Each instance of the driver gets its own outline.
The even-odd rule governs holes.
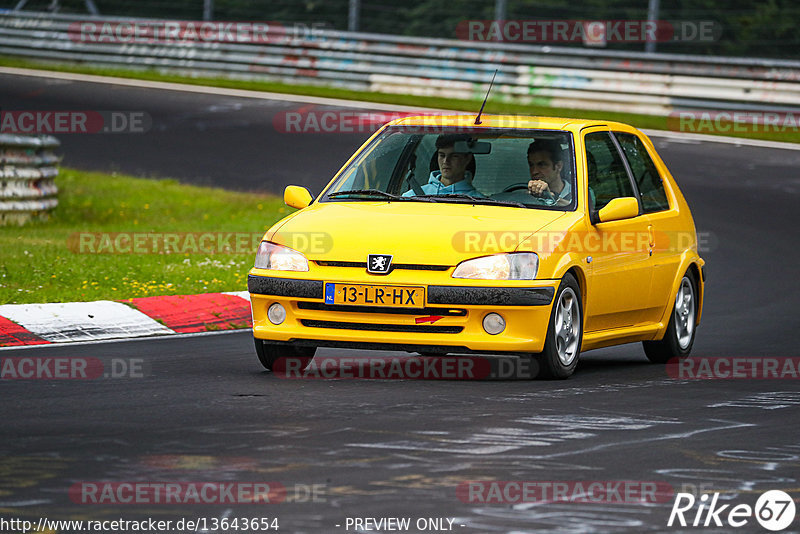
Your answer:
[[[439,169],[431,172],[427,183],[421,186],[423,194],[430,195],[462,194],[484,198],[483,194],[473,187],[472,182],[473,175],[468,169],[475,159],[472,153],[455,152],[454,146],[457,141],[470,141],[470,136],[466,134],[443,134],[438,137],[435,144],[437,151],[436,155]],[[413,189],[402,193],[404,197],[417,195]]]
[[[528,183],[528,192],[532,195],[546,204],[562,206],[570,204],[572,197],[570,183],[562,179],[561,174],[563,167],[563,158],[560,143],[554,140],[545,139],[535,141],[530,144],[527,151],[527,156],[531,180]]]

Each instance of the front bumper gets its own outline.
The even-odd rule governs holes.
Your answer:
[[[354,271],[351,277],[336,273],[323,277],[299,278],[312,273],[290,273],[299,277],[287,278],[274,275],[276,270],[248,276],[248,289],[250,293],[255,337],[273,342],[320,346],[462,353],[539,352],[543,349],[554,294],[558,284],[557,280],[516,281],[490,287],[486,281],[453,279],[443,273],[429,273],[425,283],[412,273],[380,278],[364,278],[363,271]],[[426,286],[425,308],[401,308],[337,305],[324,304],[324,282],[363,284],[390,284],[394,286]],[[496,336],[485,332],[482,325],[483,318],[490,312],[500,313],[506,321],[506,329]],[[267,310],[274,303],[279,303],[286,309],[286,320],[278,326],[267,319]]]

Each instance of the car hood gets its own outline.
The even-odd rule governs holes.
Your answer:
[[[559,211],[480,205],[412,202],[328,202],[313,204],[273,227],[267,235],[267,239],[302,252],[311,260],[332,261],[365,262],[368,254],[391,254],[395,263],[438,265],[455,265],[465,259],[501,252],[511,252],[527,237],[566,214]]]

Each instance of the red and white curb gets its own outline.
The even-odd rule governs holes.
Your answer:
[[[252,328],[249,294],[245,292],[218,293],[134,298],[121,301],[108,301],[38,304],[20,304],[0,305],[0,347],[107,340],[125,338],[231,330]]]

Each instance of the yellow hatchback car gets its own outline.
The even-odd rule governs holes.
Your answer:
[[[541,377],[566,378],[574,372],[581,351],[642,340],[647,358],[657,363],[689,355],[701,316],[704,288],[704,260],[698,255],[695,225],[683,195],[649,139],[634,127],[614,122],[535,117],[454,115],[405,117],[384,125],[356,152],[315,200],[305,188],[287,186],[284,200],[298,210],[274,225],[264,236],[248,278],[256,352],[264,368],[272,369],[281,356],[312,359],[317,347],[384,349],[433,354],[503,354],[537,359]]]

